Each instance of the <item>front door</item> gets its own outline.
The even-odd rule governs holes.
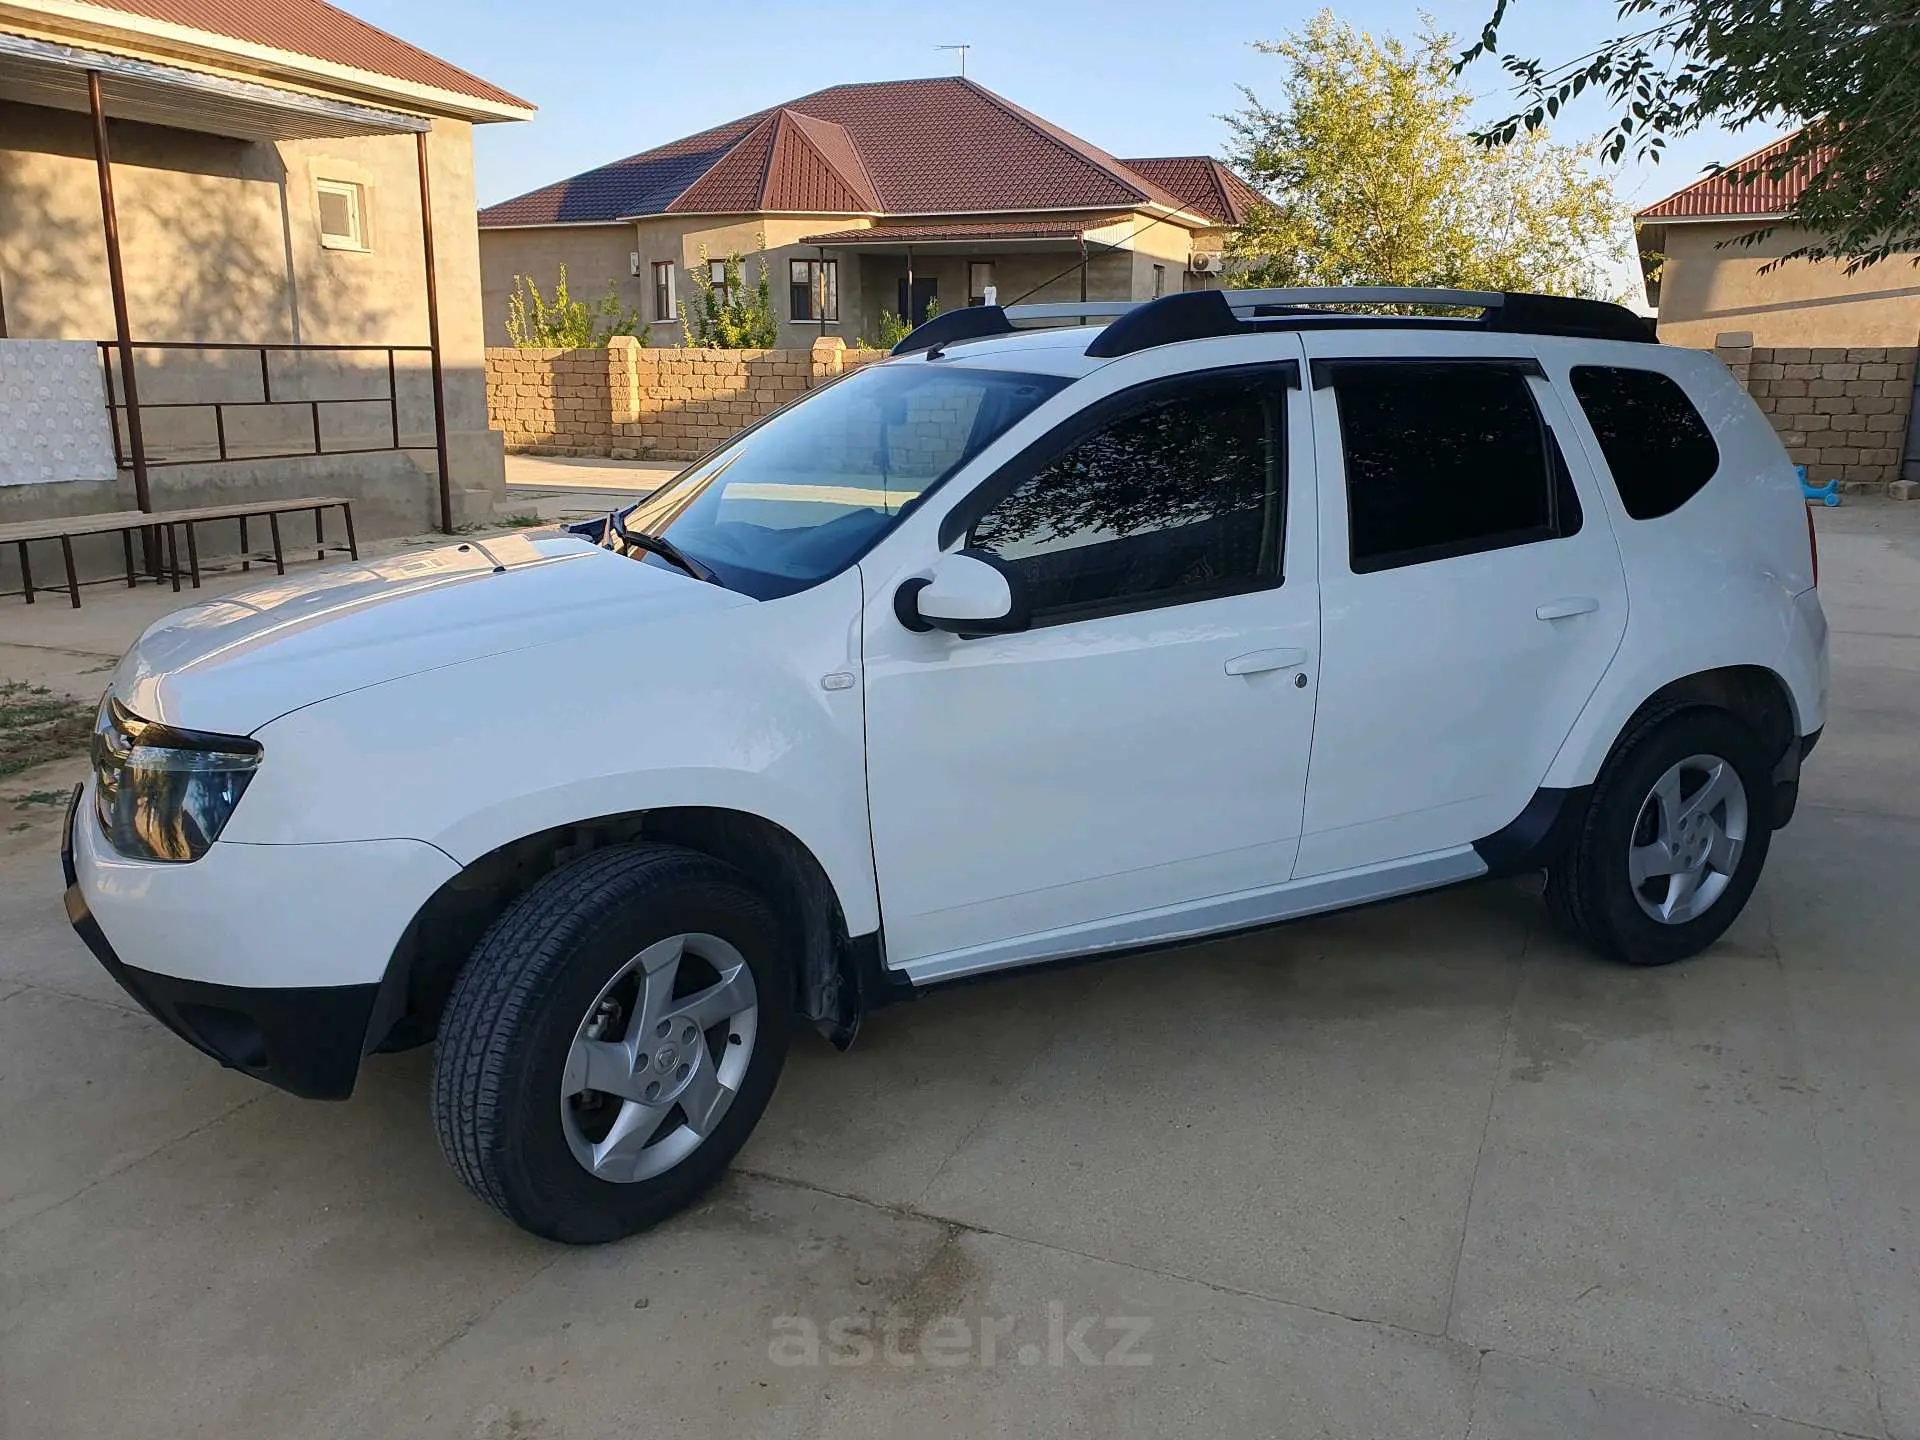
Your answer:
[[[888,961],[920,981],[1223,928],[1293,872],[1312,731],[1319,632],[1313,482],[1305,461],[1308,411],[1289,366],[1270,364],[1122,385],[988,480],[945,519],[945,548],[985,550],[1009,566],[1032,599],[1033,625],[1021,633],[971,638],[908,631],[894,614],[894,588],[912,569],[887,573],[869,560],[864,639],[871,819]]]
[[[916,327],[926,321],[930,309],[937,299],[937,278],[921,277],[912,279],[910,296],[908,279],[903,276],[898,281],[898,313],[909,326]]]
[[[1302,878],[1466,847],[1519,817],[1619,646],[1628,616],[1623,568],[1595,479],[1537,360],[1510,336],[1431,338],[1436,354],[1415,363],[1387,351],[1406,337],[1382,331],[1376,336],[1309,335],[1317,450],[1321,458],[1321,579],[1325,615],[1318,720],[1298,870]]]

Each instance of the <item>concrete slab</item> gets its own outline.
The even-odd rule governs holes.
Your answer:
[[[1522,949],[1539,907],[1512,886],[1458,891],[1113,965],[1077,998],[1052,1043],[928,1189],[918,1208],[970,1224],[1345,1315],[1439,1333],[1444,1325],[1460,1235]]]
[[[1880,1425],[1870,1353],[1846,1276],[1801,1061],[1788,1018],[1786,984],[1772,957],[1719,950],[1685,965],[1644,972],[1606,965],[1552,936],[1532,949],[1513,1015],[1511,1055],[1494,1104],[1462,1248],[1450,1334],[1469,1343],[1837,1429],[1874,1434]]]
[[[1920,934],[1920,823],[1888,821],[1814,807],[1784,833],[1779,857],[1799,880],[1777,901],[1775,922],[1820,1143],[1853,1290],[1872,1346],[1882,1405],[1890,1434],[1920,1436],[1920,1223],[1912,1198],[1920,1193],[1920,1115],[1911,1098],[1920,1091],[1920,968],[1913,937]]]
[[[0,1129],[0,1230],[56,1205],[260,1096],[259,1087],[208,1064],[146,1015],[0,980],[0,988],[12,991],[0,1003]]]
[[[7,1276],[7,1304],[0,1308],[0,1431],[12,1440],[81,1436],[146,1440],[155,1435],[286,1435],[299,1417],[324,1434],[338,1433],[337,1415],[386,1390],[561,1253],[510,1229],[462,1193],[439,1157],[423,1102],[421,1056],[376,1061],[354,1101],[334,1107],[292,1100],[215,1070],[155,1027],[154,1050],[110,1030],[85,1049],[114,1051],[78,1076],[53,1064],[40,1099],[49,1120],[70,1117],[96,1101],[53,1103],[53,1086],[76,1091],[91,1074],[104,1111],[131,1116],[121,1130],[165,1145],[125,1184],[104,1184],[0,1232],[0,1272]],[[148,1094],[172,1104],[196,1082],[253,1097],[246,1109],[170,1143],[173,1132],[143,1123]],[[6,1138],[6,1156],[47,1150],[55,1142],[45,1134]],[[161,1040],[182,1060],[198,1061],[199,1081],[175,1075]],[[72,1059],[73,1032],[47,1027]]]
[[[1482,1364],[1468,1440],[1816,1440],[1841,1433],[1778,1420],[1726,1407],[1641,1390],[1623,1384],[1495,1352],[1487,1355]]]
[[[57,856],[59,819],[37,810],[26,835],[0,837],[16,845],[34,839],[34,849],[13,859],[0,874],[0,980],[0,985],[29,984],[48,992],[110,1005],[148,1019],[145,1012],[111,979],[72,930],[58,901],[65,884]]]
[[[557,457],[515,453],[506,455],[506,479],[508,491],[501,504],[509,511],[515,503],[514,490],[526,488],[565,490],[603,489],[639,493],[649,492],[685,468],[685,462],[624,461],[598,457]]]
[[[1477,1356],[1462,1346],[1335,1318],[780,1185],[734,1179],[710,1202],[632,1247],[565,1257],[354,1422],[347,1435],[436,1437],[651,1434],[705,1437],[832,1435],[1159,1437],[1196,1427],[1215,1435],[1426,1437],[1463,1433]]]
[[[771,1108],[738,1160],[738,1166],[880,1203],[907,1206],[919,1200],[944,1165],[994,1107],[1005,1099],[1057,1033],[1059,1016],[1081,1003],[1094,972],[1058,970],[956,989],[918,1003],[883,1010],[866,1019],[855,1047],[842,1055],[810,1033],[796,1041]]]

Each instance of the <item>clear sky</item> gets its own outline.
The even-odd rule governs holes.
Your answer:
[[[483,205],[831,84],[952,73],[957,58],[936,45],[966,41],[968,76],[1118,156],[1219,152],[1227,135],[1218,115],[1238,107],[1240,83],[1272,97],[1282,62],[1251,50],[1249,43],[1297,28],[1321,7],[1311,0],[1149,6],[1136,0],[975,0],[963,4],[811,0],[806,5],[744,0],[697,6],[626,0],[341,0],[353,12],[539,105],[531,123],[481,126],[476,137],[479,200]],[[1502,42],[1544,58],[1572,58],[1609,34],[1614,0],[1516,0]],[[1625,162],[1617,179],[1620,198],[1637,209],[1690,182],[1711,161],[1730,161],[1772,139],[1771,133],[1709,134],[1676,143],[1658,168]],[[1376,33],[1416,34],[1427,11],[1442,28],[1467,35],[1484,23],[1491,0],[1348,0],[1333,7],[1339,16]],[[1468,73],[1486,119],[1509,113],[1511,96],[1498,65],[1486,61]],[[1609,119],[1602,105],[1583,100],[1557,128],[1561,138],[1583,138]]]

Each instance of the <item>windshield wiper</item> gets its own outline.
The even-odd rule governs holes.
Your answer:
[[[726,588],[712,568],[687,555],[669,540],[643,531],[630,531],[620,522],[619,511],[609,511],[608,522],[609,531],[627,545],[657,555],[699,580]]]

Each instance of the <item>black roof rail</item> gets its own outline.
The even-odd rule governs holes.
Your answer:
[[[1339,319],[1352,313],[1318,307],[1392,304],[1481,311],[1478,319],[1437,322],[1475,325],[1489,331],[1657,343],[1653,322],[1617,304],[1569,297],[1408,287],[1327,287],[1256,290],[1218,290],[1182,292],[1139,304],[1108,325],[1093,340],[1085,353],[1096,358],[1111,358],[1178,341],[1231,335]],[[1413,329],[1436,321],[1422,316],[1367,316],[1386,326],[1402,322]]]
[[[1617,304],[1580,298],[1425,287],[1353,287],[1209,290],[1175,293],[1150,301],[1085,301],[1009,307],[973,306],[939,314],[913,330],[892,349],[895,356],[935,350],[953,342],[1015,332],[1017,321],[1083,321],[1095,317],[1117,316],[1094,337],[1084,353],[1094,358],[1111,358],[1181,341],[1325,324],[1362,323],[1380,327],[1468,326],[1493,332],[1658,343],[1653,321]],[[1481,312],[1475,317],[1357,314],[1354,307],[1384,305]]]
[[[1086,300],[1005,307],[978,305],[941,313],[922,323],[895,345],[890,354],[901,355],[936,349],[954,342],[1016,332],[1012,320],[1085,323],[1090,320],[1124,315],[1148,302],[1126,300]]]
[[[915,353],[958,341],[1014,332],[1015,328],[1001,307],[981,305],[941,312],[921,324],[896,343],[890,353],[896,356]]]

